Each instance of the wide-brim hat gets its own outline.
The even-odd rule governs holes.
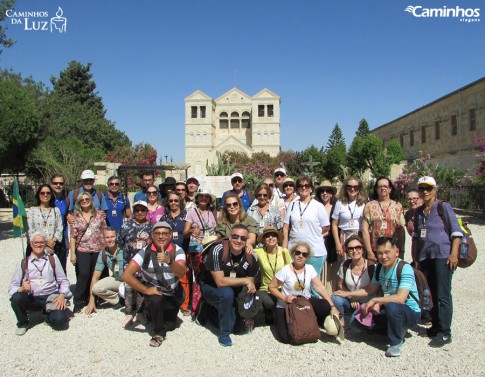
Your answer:
[[[202,241],[203,250],[202,250],[201,254],[203,254],[219,239],[218,236],[214,235],[212,235],[204,238]]]
[[[354,319],[360,323],[364,326],[369,328],[372,326],[373,314],[370,310],[365,316],[364,313],[364,309],[366,304],[361,304],[354,317]]]
[[[177,182],[174,177],[166,177],[163,183],[160,184],[160,186],[175,186]]]
[[[211,198],[211,204],[215,204],[216,202],[216,196],[212,194],[209,190],[205,189],[199,189],[195,195],[195,199],[197,200],[197,196],[200,195],[209,195]]]
[[[289,177],[288,177],[284,179],[283,184],[284,186],[284,184],[289,182],[294,184],[295,186],[295,180],[293,178]]]
[[[264,228],[262,233],[257,237],[257,242],[260,243],[264,243],[264,239],[266,234],[271,233],[276,233],[277,235],[278,243],[281,244],[283,240],[283,234],[274,227],[272,226],[268,226]]]
[[[238,307],[238,312],[241,317],[246,319],[253,318],[263,309],[262,302],[261,298],[259,297],[257,293],[252,294],[248,294],[248,290],[247,286],[244,286],[240,293],[239,293],[237,297]]]
[[[328,335],[337,337],[341,340],[345,339],[343,326],[342,325],[337,315],[329,314],[325,319],[324,324],[324,328],[326,332]]]
[[[325,180],[320,183],[319,187],[316,188],[316,192],[315,194],[318,198],[323,190],[324,189],[331,189],[334,196],[336,194],[337,190],[335,186],[329,181],[327,180]]]

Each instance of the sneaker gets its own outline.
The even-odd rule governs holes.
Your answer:
[[[439,348],[452,343],[452,339],[451,335],[446,335],[446,336],[441,333],[438,333],[429,343],[428,345],[431,347],[435,348]]]
[[[16,329],[15,334],[19,336],[25,335],[27,331],[27,327],[20,327]]]
[[[426,334],[428,338],[432,338],[436,337],[439,332],[439,331],[435,329],[432,327],[426,329]]]
[[[390,346],[387,350],[385,354],[385,356],[390,357],[399,357],[402,351],[403,347],[403,342],[393,346]]]
[[[219,343],[220,345],[225,347],[232,346],[232,345],[233,344],[231,339],[228,335],[227,337],[219,336]]]

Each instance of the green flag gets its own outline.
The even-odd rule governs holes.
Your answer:
[[[20,236],[26,232],[27,228],[27,224],[25,208],[19,193],[18,181],[15,178],[13,185],[13,204],[12,208],[13,214],[13,236],[16,237]]]

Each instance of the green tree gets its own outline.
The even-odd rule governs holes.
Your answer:
[[[104,152],[100,149],[87,147],[80,139],[73,137],[65,139],[54,138],[50,136],[43,140],[38,146],[30,155],[27,165],[29,170],[41,176],[45,182],[48,182],[53,174],[62,174],[65,176],[67,185],[74,186],[83,170],[90,168],[94,169],[94,162],[100,161],[104,161]]]
[[[357,131],[356,132],[356,136],[359,137],[363,138],[369,135],[370,133],[369,127],[368,123],[364,117],[359,123],[359,126]]]
[[[331,181],[339,180],[342,181],[345,177],[345,173],[344,169],[346,160],[346,149],[344,144],[338,144],[333,147],[327,151],[326,158],[324,165],[323,174],[324,177]]]
[[[368,168],[374,177],[385,176],[389,176],[392,164],[398,164],[404,157],[404,151],[397,140],[391,140],[385,148],[382,140],[374,134],[370,134],[363,138],[359,136],[355,137],[348,151],[346,162],[350,174],[361,176]]]
[[[338,123],[336,123],[328,140],[326,150],[327,152],[337,145],[343,145],[345,150],[345,140],[343,136],[343,134],[340,127],[339,127]]]
[[[314,176],[316,180],[320,180],[323,176],[324,171],[325,155],[323,148],[319,149],[313,145],[312,145],[303,151],[303,160],[302,164],[303,174],[309,174]],[[319,163],[311,168],[308,164],[306,163]]]
[[[124,133],[116,129],[114,123],[105,118],[105,111],[102,99],[95,91],[96,85],[90,72],[91,64],[83,65],[75,61],[71,61],[66,69],[60,72],[59,78],[51,77],[53,90],[47,98],[45,110],[45,131],[44,138],[48,135],[55,135],[59,138],[77,137],[89,147],[102,149],[108,152],[119,146],[132,145]]]
[[[10,38],[7,38],[6,32],[7,28],[2,25],[1,25],[4,21],[6,17],[6,13],[8,9],[13,9],[13,8],[15,4],[15,0],[2,0],[1,2],[0,0],[0,46],[7,48],[11,47],[15,42],[15,41]],[[0,51],[0,55],[2,51],[2,49],[1,48]]]
[[[35,100],[29,91],[9,80],[0,80],[0,172],[6,169],[16,172],[22,171],[24,167],[26,159],[31,149],[33,149],[37,142],[40,126],[40,118],[37,106]]]

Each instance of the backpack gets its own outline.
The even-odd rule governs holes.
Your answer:
[[[431,292],[426,278],[424,274],[419,270],[411,266],[413,269],[416,284],[419,296],[418,298],[409,290],[409,295],[417,302],[421,310],[423,310],[424,304],[425,290],[427,290],[429,299],[429,312],[433,307],[433,302]],[[396,275],[398,282],[398,286],[399,286],[404,265],[409,263],[401,260],[398,264],[396,271]],[[381,264],[378,264],[376,268],[376,279],[379,280],[379,276],[382,266]]]
[[[28,257],[21,259],[21,266],[22,276],[20,280],[21,284],[22,283],[26,273],[28,270]],[[49,261],[53,270],[54,276],[54,278],[57,282],[56,271],[56,264],[54,256],[51,254],[47,254],[48,256]]]
[[[370,260],[367,260],[367,268],[366,270],[369,276],[370,280],[372,280],[375,268],[375,264],[374,261]],[[348,259],[344,261],[343,266],[343,272],[344,280],[345,282],[345,277],[348,269],[351,265],[351,259]]]
[[[289,339],[292,344],[301,344],[315,342],[320,339],[320,330],[317,321],[317,319],[312,306],[309,300],[303,296],[298,296],[290,303],[286,304],[285,310],[288,335]]]
[[[465,237],[466,237],[468,245],[468,254],[466,259],[458,258],[458,267],[462,268],[466,268],[472,265],[475,261],[477,257],[477,249],[472,236],[471,230],[468,228],[467,223],[463,223],[461,219],[457,219]],[[451,227],[449,223],[448,218],[444,216],[443,203],[444,201],[440,200],[438,203],[438,213],[443,222],[444,227],[447,234],[450,235],[450,229]]]

